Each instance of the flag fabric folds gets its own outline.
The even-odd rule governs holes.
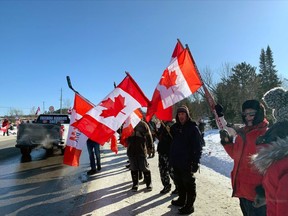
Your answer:
[[[127,118],[133,111],[141,107],[147,107],[149,102],[149,101],[132,77],[127,73],[127,75],[119,85],[105,98],[96,106],[91,109],[78,121],[72,124],[77,128],[86,135],[86,136],[102,145],[110,139],[112,135],[116,132]]]
[[[128,146],[127,142],[127,138],[133,133],[134,129],[135,126],[140,122],[143,117],[142,112],[141,113],[140,109],[136,109],[125,121],[123,125],[122,132],[121,130],[120,142],[123,146],[127,147]]]
[[[198,72],[195,66],[188,49],[183,49],[176,57],[172,59],[169,66],[165,69],[160,80],[153,94],[152,100],[147,110],[146,120],[149,122],[154,114],[161,120],[171,121],[173,117],[171,111],[169,110],[173,105],[194,93],[202,86],[202,82],[198,74]]]
[[[73,123],[77,122],[81,117],[93,107],[93,105],[87,101],[80,95],[76,93],[75,92],[74,104],[73,108],[71,111],[71,116],[67,139],[66,144],[63,161],[64,164],[72,166],[79,166],[79,162],[81,154],[83,148],[86,144],[87,139],[88,139],[86,135],[81,132],[76,128],[73,125]]]
[[[173,52],[171,58],[170,62],[172,62],[172,60],[176,58],[184,49],[183,45],[181,44],[180,40],[178,40],[175,47]]]
[[[111,138],[110,141],[110,147],[111,151],[115,152],[117,154],[118,153],[118,149],[117,142],[118,144],[117,137],[117,133],[114,133]]]
[[[173,107],[171,106],[165,109],[164,110],[163,105],[161,102],[161,96],[158,90],[156,88],[155,90],[152,99],[152,101],[149,106],[147,110],[146,119],[149,122],[153,115],[155,114],[157,117],[158,118],[162,120],[170,120],[174,117],[172,117],[173,113]],[[178,40],[175,47],[171,57],[170,64],[184,49],[184,48],[180,41],[181,40]]]

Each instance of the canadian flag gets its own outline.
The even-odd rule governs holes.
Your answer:
[[[86,101],[82,96],[76,93],[75,94],[74,105],[72,111],[71,109],[71,113],[70,126],[69,127],[67,140],[64,154],[63,163],[67,165],[74,166],[79,166],[79,161],[81,153],[83,148],[86,144],[87,139],[88,139],[86,135],[81,132],[76,128],[72,124],[78,121],[77,120],[81,118],[84,114],[90,110],[93,106],[90,102]]]
[[[171,57],[170,64],[184,49],[184,48],[181,42],[179,41],[181,40],[178,40],[175,47]]]
[[[117,139],[117,133],[114,133],[110,139],[110,147],[111,151],[115,152],[117,155],[118,151],[118,149],[117,142],[118,144]]]
[[[153,94],[152,100],[147,109],[146,119],[149,123],[154,114],[161,120],[171,121],[173,117],[172,114],[172,106],[178,102],[189,96],[196,91],[202,86],[202,82],[195,67],[192,59],[188,49],[184,49],[181,51],[178,47],[178,52],[180,52],[177,56],[173,58],[169,66],[165,69],[159,82]],[[174,50],[172,57],[176,55]],[[176,46],[179,46],[179,40]]]
[[[5,126],[6,127],[1,127],[1,131],[6,132],[7,131],[7,127]]]
[[[123,146],[127,147],[127,138],[133,133],[134,129],[135,126],[140,122],[143,117],[142,112],[141,113],[140,109],[136,109],[125,121],[123,125],[123,126],[121,134],[120,142]]]
[[[132,77],[127,73],[127,75],[119,85],[105,98],[96,106],[90,110],[78,121],[72,124],[77,128],[86,135],[86,136],[102,145],[108,140],[112,137],[112,136],[123,123],[132,112],[137,109],[141,107],[147,107],[149,101]]]

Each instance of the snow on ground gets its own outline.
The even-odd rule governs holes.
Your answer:
[[[218,129],[211,129],[213,130],[209,130],[205,131],[204,137],[205,141],[205,146],[203,147],[203,151],[201,160],[201,164],[202,164],[225,176],[230,178],[230,173],[233,167],[233,161],[225,151],[223,147],[220,142],[220,138],[219,131]]]

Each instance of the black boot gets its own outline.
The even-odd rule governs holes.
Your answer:
[[[183,215],[181,214],[185,215],[183,214],[187,215],[185,214],[190,214],[194,212],[194,206],[189,207],[185,205],[185,206],[179,209],[179,214]]]
[[[196,199],[196,194],[193,190],[193,192],[188,192],[187,195],[187,200],[185,206],[183,206],[183,207],[179,209],[179,213],[182,214],[190,214],[194,212],[194,203]]]
[[[164,188],[159,192],[162,194],[168,193],[171,189],[171,184],[167,184],[169,185],[165,185]]]
[[[179,188],[178,190],[178,194],[179,196],[177,200],[173,200],[172,199],[171,204],[175,206],[179,206],[181,207],[185,205],[186,201],[186,192]]]
[[[152,191],[152,187],[151,172],[149,171],[147,172],[143,172],[144,174],[144,178],[147,190],[150,191]]]
[[[138,171],[131,171],[131,175],[133,183],[132,190],[133,191],[135,191],[135,193],[138,189],[139,184],[138,175]]]

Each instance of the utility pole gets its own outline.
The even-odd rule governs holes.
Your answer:
[[[43,114],[45,114],[45,102],[43,100]]]
[[[60,101],[60,114],[62,114],[62,88],[61,88]]]

